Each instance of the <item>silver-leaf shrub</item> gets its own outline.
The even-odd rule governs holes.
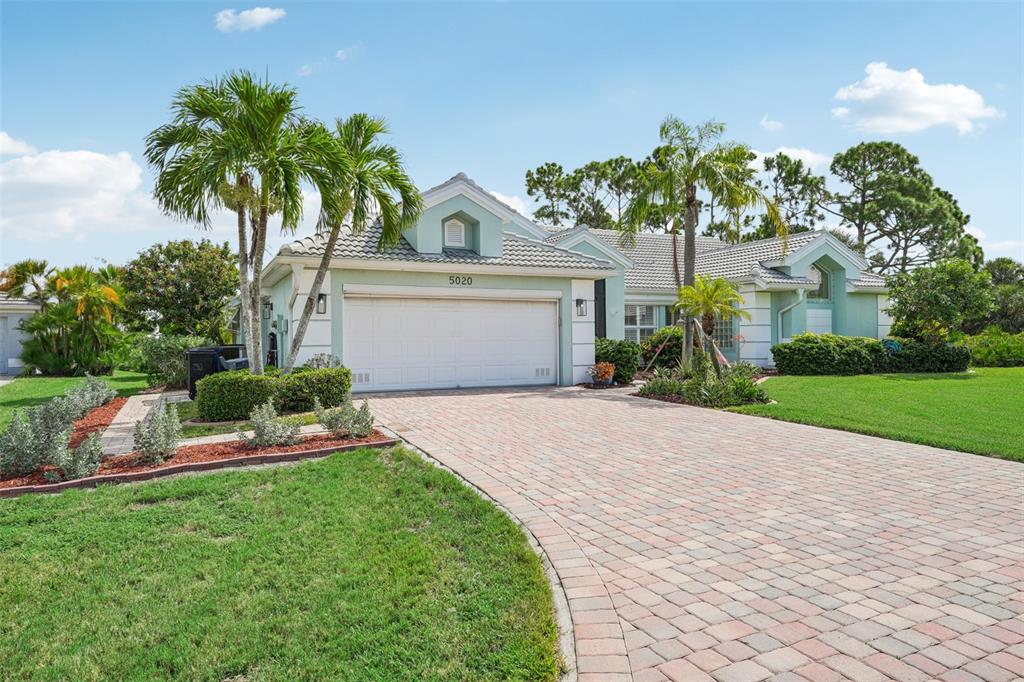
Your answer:
[[[134,435],[134,446],[142,461],[157,464],[172,456],[177,449],[181,438],[181,427],[176,406],[172,405],[161,405],[151,411],[147,418],[136,423]]]
[[[102,443],[99,434],[91,433],[76,449],[63,448],[52,462],[59,470],[47,472],[47,478],[52,481],[65,480],[72,480],[91,476],[98,470],[102,459]]]
[[[249,448],[255,448],[293,444],[298,441],[299,425],[279,418],[274,407],[272,399],[253,409],[250,416],[253,433],[252,437],[246,436],[244,432],[239,432],[239,437]]]
[[[314,409],[319,423],[337,438],[360,438],[368,436],[373,431],[373,417],[369,409],[368,402],[364,400],[362,406],[357,410],[354,406],[350,397],[346,396],[345,400],[337,407],[325,409],[317,399],[314,403]]]

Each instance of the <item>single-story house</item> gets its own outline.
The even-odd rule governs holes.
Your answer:
[[[375,249],[380,227],[341,235],[298,359],[300,363],[318,353],[332,354],[353,372],[353,390],[364,391],[551,384],[569,385],[587,380],[586,370],[594,363],[594,339],[600,337],[640,341],[670,321],[675,294],[670,235],[643,233],[631,245],[623,244],[617,232],[584,228],[554,229],[532,222],[461,174],[423,193],[423,215],[395,247],[380,253]],[[777,238],[731,246],[711,238],[698,237],[697,272],[725,277],[737,285],[751,319],[720,322],[714,335],[729,357],[770,366],[770,345],[805,330],[882,338],[888,331],[884,280],[869,271],[865,259],[825,231],[792,235],[785,247]],[[285,245],[265,267],[262,312],[264,349],[276,346],[278,358],[284,358],[327,240],[320,234]]]
[[[24,335],[19,328],[19,323],[33,315],[40,308],[36,303],[27,299],[0,294],[0,375],[18,374],[22,371],[21,346]]]

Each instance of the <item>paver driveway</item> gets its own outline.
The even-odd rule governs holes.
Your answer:
[[[580,680],[885,680],[1011,680],[1024,676],[1024,523],[1022,516],[1023,465],[1016,463],[771,420],[649,401],[619,393],[566,389],[377,396],[370,401],[378,419],[497,499],[534,532],[555,566],[570,602]]]

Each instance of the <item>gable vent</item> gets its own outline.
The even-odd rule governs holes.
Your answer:
[[[465,247],[465,227],[461,221],[453,219],[444,223],[445,245],[455,247]]]

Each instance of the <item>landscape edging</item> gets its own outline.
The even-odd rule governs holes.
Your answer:
[[[332,454],[366,447],[375,448],[391,447],[399,443],[399,439],[389,438],[386,440],[369,443],[360,443],[294,452],[272,453],[251,455],[201,462],[184,463],[161,468],[132,472],[94,476],[48,484],[21,486],[0,489],[0,498],[12,498],[31,493],[56,493],[75,488],[90,488],[102,484],[116,484],[146,481],[173,475],[194,472],[210,471],[219,469],[288,462],[325,457]]]

